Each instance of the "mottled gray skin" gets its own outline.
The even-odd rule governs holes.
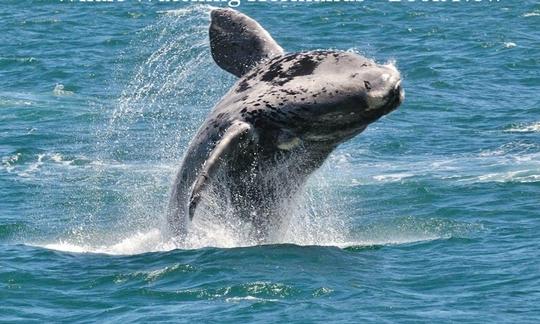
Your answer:
[[[288,54],[280,53],[281,49],[258,23],[264,34],[259,40],[264,44],[260,54],[238,56],[242,51],[236,48],[231,52],[226,48],[212,47],[213,55],[220,66],[241,77],[210,113],[193,139],[186,153],[173,187],[170,204],[169,222],[174,233],[182,237],[187,231],[191,216],[196,215],[196,209],[200,199],[218,173],[228,180],[223,190],[223,199],[232,206],[238,216],[253,223],[261,236],[262,242],[270,224],[281,222],[283,215],[279,211],[301,188],[307,179],[339,144],[362,132],[368,125],[397,108],[403,99],[400,74],[392,64],[380,65],[355,53],[332,51],[316,51]],[[217,9],[212,14],[211,36],[215,24],[225,30],[229,39],[235,32],[224,28],[234,20],[238,24],[254,21],[232,9]],[[252,43],[255,36],[249,34],[248,41]],[[214,54],[224,49],[225,54]]]

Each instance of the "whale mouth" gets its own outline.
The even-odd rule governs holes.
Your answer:
[[[401,81],[402,83],[401,79],[399,80],[398,80],[394,86],[394,90],[399,90],[401,87]]]
[[[390,97],[391,99],[381,108],[382,115],[385,115],[397,109],[403,101],[405,96],[403,88],[401,86],[401,80],[399,80],[394,86],[393,91],[392,89]]]
[[[401,79],[399,79],[388,91],[386,95],[378,100],[377,105],[372,108],[365,110],[361,116],[364,117],[364,122],[371,123],[397,109],[401,104],[404,101],[405,95],[403,87],[401,85]]]
[[[386,96],[378,98],[379,101],[375,107],[364,109],[359,111],[356,107],[354,111],[344,112],[339,112],[327,115],[322,122],[316,123],[317,127],[313,130],[304,134],[303,139],[313,142],[343,142],[355,136],[365,130],[369,124],[390,113],[398,108],[404,100],[405,95],[403,87],[401,85],[401,79],[398,79],[394,85],[388,85]],[[341,121],[335,122],[336,117]]]
[[[401,85],[402,81],[400,78],[394,86],[393,92],[398,96],[399,100],[399,101],[398,105],[402,103],[404,101],[405,97],[405,92],[402,86]]]

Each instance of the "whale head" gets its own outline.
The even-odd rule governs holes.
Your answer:
[[[396,109],[404,101],[404,91],[401,85],[401,76],[393,63],[379,64],[358,54],[350,52],[322,51],[313,51],[280,56],[262,64],[258,69],[247,75],[245,80],[247,84],[256,83],[262,84],[273,106],[278,106],[283,113],[283,123],[309,141],[327,141],[339,143],[363,131],[369,124]]]
[[[242,101],[244,105],[245,119],[259,128],[285,128],[304,141],[334,144],[338,144],[363,131],[369,124],[396,109],[404,101],[404,92],[401,85],[401,75],[393,63],[380,64],[357,53],[340,51],[313,51],[285,54],[283,50],[261,26],[252,19],[232,9],[215,9],[212,13],[212,22],[210,28],[210,43],[214,59],[220,67],[240,77],[232,91],[235,96],[228,96],[236,102]]]

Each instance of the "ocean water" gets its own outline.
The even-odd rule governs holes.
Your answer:
[[[196,235],[183,245],[167,237],[165,217],[169,190],[187,144],[207,113],[236,80],[213,64],[207,40],[210,4],[125,1],[117,3],[1,0],[0,5],[0,322],[154,322],[274,322],[389,323],[393,322],[536,323],[540,321],[540,8],[538,1],[424,2],[367,1],[350,3],[242,3],[238,8],[259,21],[287,51],[330,49],[357,51],[380,62],[395,61],[403,76],[406,99],[401,108],[369,127],[364,133],[339,147],[309,182],[300,202],[290,211],[291,226],[269,245],[257,246],[242,239],[241,230],[221,227],[209,218],[194,225]]]

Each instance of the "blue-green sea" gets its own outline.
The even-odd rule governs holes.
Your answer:
[[[334,151],[324,166],[311,177],[296,206],[290,210],[290,226],[269,244],[258,246],[243,240],[239,229],[221,228],[208,214],[206,223],[194,224],[195,234],[182,245],[168,235],[166,217],[170,189],[188,143],[212,107],[235,82],[235,77],[220,69],[212,60],[207,36],[211,6],[228,6],[224,3],[167,2],[126,0],[122,2],[22,1],[0,0],[0,322],[222,323],[540,323],[540,3],[534,0],[450,1],[264,2],[243,2],[236,8],[259,21],[288,52],[321,49],[354,51],[381,63],[394,62],[402,74],[406,98],[401,107]]]

